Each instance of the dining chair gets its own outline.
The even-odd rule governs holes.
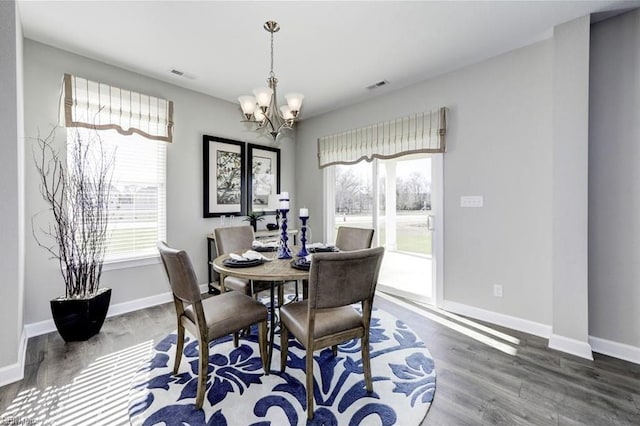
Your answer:
[[[285,372],[288,353],[289,334],[293,335],[306,350],[306,373],[307,417],[312,420],[314,411],[313,380],[313,355],[314,351],[331,346],[335,357],[337,344],[356,338],[361,339],[361,349],[366,388],[368,392],[373,392],[369,353],[369,335],[372,306],[380,268],[384,252],[383,247],[346,252],[324,253],[314,254],[310,269],[308,299],[287,304],[280,308],[281,334],[281,372]],[[361,312],[357,311],[352,305],[359,302],[361,306]]]
[[[372,241],[374,233],[374,229],[339,226],[337,233],[335,246],[341,251],[351,251],[371,248]],[[308,283],[305,279],[302,284],[303,295],[303,299],[308,298]]]
[[[199,350],[198,380],[196,398],[196,407],[200,409],[203,403],[206,385],[209,359],[209,342],[226,335],[233,334],[234,345],[238,347],[238,332],[258,323],[258,339],[260,355],[264,372],[268,376],[266,335],[267,331],[267,309],[263,304],[244,294],[233,291],[210,297],[203,300],[195,273],[190,258],[185,251],[171,248],[161,241],[157,244],[172,291],[176,313],[178,333],[173,374],[178,373],[184,345],[185,330],[197,338]]]
[[[216,249],[218,255],[228,254],[234,252],[238,253],[252,248],[252,244],[255,238],[252,226],[237,226],[231,227],[216,228],[214,231]],[[222,292],[228,289],[234,290],[250,296],[253,296],[259,292],[270,288],[270,283],[266,282],[256,281],[252,283],[250,280],[228,276],[226,277],[221,277],[220,287]]]
[[[364,249],[371,247],[374,231],[373,229],[342,226],[338,228],[335,245],[342,251],[348,251]]]

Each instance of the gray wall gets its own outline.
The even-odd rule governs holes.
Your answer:
[[[66,72],[172,100],[174,104],[174,119],[175,123],[174,142],[168,146],[167,159],[167,238],[169,244],[185,249],[191,255],[200,283],[206,283],[206,236],[219,223],[217,218],[202,218],[202,173],[202,135],[207,134],[266,145],[270,144],[270,136],[261,137],[242,123],[239,107],[234,104],[184,89],[115,67],[79,56],[26,39],[25,44],[25,134],[29,137],[35,136],[39,130],[43,132],[57,122],[62,75]],[[56,261],[49,260],[46,252],[35,243],[29,231],[26,240],[26,324],[50,319],[49,300],[65,293]],[[169,288],[160,263],[154,265],[106,271],[103,275],[102,285],[113,288],[112,305],[168,292]],[[38,192],[38,179],[31,156],[26,156],[26,219],[47,207]],[[295,148],[293,136],[281,139],[282,189],[293,193]],[[64,131],[60,131],[57,140],[60,146],[64,146]]]
[[[640,102],[640,9],[592,26],[591,43],[589,182],[589,330],[592,336],[611,340],[640,348]]]
[[[322,172],[317,168],[316,139],[328,134],[443,106],[450,108],[447,138],[447,152],[444,156],[444,301],[455,302],[544,324],[551,324],[551,166],[552,132],[551,99],[553,43],[548,40],[366,102],[304,121],[298,129],[297,178],[299,199],[314,212],[314,234],[322,225]],[[484,208],[460,208],[460,195],[483,195]],[[503,298],[493,297],[492,290],[494,283],[503,285]]]
[[[454,302],[551,326],[553,322],[553,207],[553,117],[554,40],[548,40],[368,101],[301,122],[293,138],[282,141],[283,189],[293,193],[295,208],[305,204],[313,213],[312,226],[315,234],[323,232],[322,172],[317,168],[316,139],[323,135],[442,106],[450,108],[445,174],[445,302]],[[639,133],[640,18],[637,12],[592,25],[589,132],[589,291],[588,295],[589,335],[640,348],[640,301],[638,249],[640,236],[636,222],[640,208],[638,193]],[[27,40],[24,47],[25,136],[33,136],[56,122],[61,75],[69,72],[174,100],[175,106],[176,138],[168,150],[168,241],[191,252],[201,283],[206,281],[206,236],[218,221],[201,217],[202,201],[201,137],[203,133],[267,144],[239,122],[240,113],[235,105]],[[3,280],[1,288],[0,311],[7,324],[0,332],[5,345],[0,353],[0,367],[15,362],[17,349],[22,320],[21,307],[21,225],[46,207],[37,191],[37,179],[29,153],[22,162],[20,143],[20,71],[16,72],[11,57],[17,59],[19,71],[22,47],[15,37],[14,2],[0,2],[0,54],[0,92],[0,121],[4,129],[0,164],[2,200],[13,200],[0,205]],[[33,241],[30,228],[26,231],[25,324],[50,319],[48,301],[64,292],[56,265]],[[103,282],[114,289],[114,304],[168,291],[160,265],[107,271]],[[484,195],[484,209],[460,209],[460,195]],[[492,284],[503,284],[504,298],[492,297]],[[25,169],[25,191],[20,191],[22,165]],[[25,192],[25,212],[21,214],[20,197]]]
[[[548,326],[557,347],[588,358],[590,338],[600,339],[598,350],[636,360],[640,341],[640,258],[640,183],[638,168],[640,161],[640,10],[589,26],[589,16],[555,28],[554,38],[377,98],[373,100],[304,121],[298,129],[297,176],[299,199],[314,212],[314,232],[321,229],[324,215],[320,187],[323,176],[316,163],[316,141],[318,137],[441,106],[450,107],[447,152],[444,156],[444,220],[445,236],[444,307],[462,304],[496,314],[503,314]],[[484,195],[484,209],[460,209],[460,195]],[[492,284],[504,285],[504,298],[492,297]]]
[[[21,162],[22,156],[22,128],[21,98],[22,32],[19,22],[16,18],[17,11],[15,1],[0,2],[0,83],[0,127],[2,131],[2,141],[0,145],[0,217],[0,236],[2,244],[0,259],[0,269],[2,276],[0,283],[0,310],[1,316],[0,339],[3,343],[0,352],[0,371],[5,367],[9,367],[18,362],[20,342],[23,325],[22,299],[23,295],[23,232],[21,184],[23,179]],[[21,372],[9,371],[9,375]]]
[[[554,31],[553,94],[552,205],[552,235],[553,329],[549,346],[582,355],[589,358],[591,350],[588,344],[588,279],[587,275],[588,263],[587,249],[588,227],[588,161],[589,51],[590,17],[586,16],[556,27]]]

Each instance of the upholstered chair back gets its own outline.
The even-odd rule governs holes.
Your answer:
[[[309,285],[309,309],[315,309],[332,308],[351,304],[373,298],[378,279],[381,264],[384,252],[383,247],[346,252],[314,254],[310,270]]]
[[[373,229],[359,228],[342,226],[338,228],[336,240],[336,246],[342,251],[349,251],[366,249],[371,247],[374,231]]]
[[[254,232],[252,226],[239,226],[235,227],[216,228],[214,231],[216,247],[218,255],[226,254],[239,251],[245,251],[251,248],[254,240]]]
[[[186,303],[191,304],[201,300],[201,295],[197,280],[190,258],[184,250],[179,250],[168,247],[165,242],[159,242],[157,245],[159,251],[174,295]]]

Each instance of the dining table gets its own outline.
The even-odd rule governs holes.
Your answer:
[[[309,276],[309,269],[297,269],[294,264],[299,247],[293,246],[291,250],[294,255],[288,259],[280,259],[275,256],[270,260],[266,260],[259,264],[252,266],[237,265],[233,266],[226,265],[224,262],[232,256],[228,254],[221,255],[215,258],[212,264],[214,270],[220,274],[220,283],[222,283],[225,276],[230,276],[253,281],[262,281],[270,283],[270,306],[268,307],[270,311],[268,347],[267,368],[270,369],[273,350],[275,331],[276,304],[275,303],[275,287],[289,281],[295,281],[308,280]],[[224,286],[221,284],[221,291],[225,291]],[[279,304],[284,302],[279,300]]]
[[[219,278],[217,272],[213,267],[213,261],[218,255],[215,242],[215,233],[211,233],[207,234],[207,265],[209,293],[214,294],[219,291],[215,286],[214,282],[218,281]],[[255,239],[259,241],[272,240],[278,238],[281,234],[282,230],[278,229],[276,230],[261,230],[254,232]],[[294,246],[297,246],[298,230],[289,228],[286,231],[290,241],[292,241]]]

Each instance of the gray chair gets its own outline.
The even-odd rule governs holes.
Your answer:
[[[348,251],[365,249],[371,247],[374,231],[373,229],[359,228],[342,226],[338,228],[335,245],[342,251]]]
[[[251,249],[255,238],[252,226],[238,226],[234,227],[217,228],[214,230],[216,250],[218,255],[228,254],[233,252],[238,253]],[[228,277],[221,277],[220,284],[222,293],[228,289],[233,290],[252,296],[259,292],[270,288],[270,283],[258,281],[251,282],[250,280],[230,276]]]
[[[335,357],[337,353],[337,344],[356,338],[360,338],[365,381],[367,391],[372,392],[372,380],[369,355],[369,336],[371,313],[374,295],[384,251],[383,247],[346,252],[314,254],[310,270],[309,287],[309,296],[307,300],[286,304],[280,308],[281,330],[281,372],[285,371],[288,352],[289,332],[306,348],[306,368],[307,418],[312,420],[314,411],[313,382],[313,351],[331,346]],[[350,305],[361,302],[362,314]]]
[[[339,251],[351,251],[371,248],[372,241],[374,233],[373,229],[342,226],[338,228],[335,246],[341,250]],[[308,284],[307,280],[303,280],[303,299],[306,299],[308,295]]]
[[[233,334],[235,347],[238,347],[238,331],[258,323],[260,356],[265,374],[268,374],[266,333],[267,329],[267,307],[247,295],[232,291],[202,300],[196,276],[190,259],[186,252],[168,247],[164,241],[157,244],[172,290],[177,318],[178,335],[173,373],[177,375],[183,350],[185,329],[198,340],[199,356],[198,381],[196,399],[196,407],[200,409],[203,403],[207,377],[209,354],[209,342],[225,335]]]

